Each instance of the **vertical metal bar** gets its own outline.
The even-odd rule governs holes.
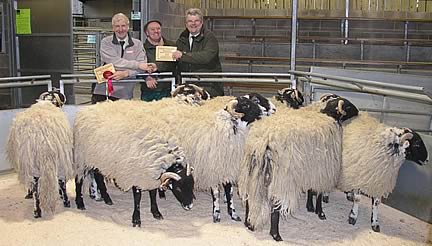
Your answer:
[[[64,83],[62,79],[60,79],[59,82],[59,89],[62,94],[64,94]]]
[[[360,53],[361,57],[360,56],[361,60],[364,60],[364,40],[361,40],[360,44],[361,54]]]
[[[175,78],[173,74],[173,77],[171,79],[171,91],[172,93],[175,89]]]
[[[290,66],[290,70],[295,71],[296,69],[296,50],[297,30],[297,0],[292,0],[292,14],[291,33],[291,47]],[[295,90],[297,86],[296,82],[296,78],[294,74],[291,74],[291,80],[292,84],[291,87]]]
[[[349,29],[348,26],[349,28],[349,23],[348,19],[349,15],[349,7],[350,3],[349,2],[351,1],[347,0],[346,0],[345,9],[345,18],[346,16],[345,23],[345,29],[344,36],[346,39],[344,43],[347,44],[348,44],[348,40],[347,40],[349,36],[349,32],[348,34]]]
[[[404,39],[408,39],[408,26],[409,22],[407,21],[405,21],[404,28]]]
[[[383,101],[382,110],[384,111],[387,107],[387,97],[385,96],[383,96]],[[384,121],[385,113],[383,112],[381,112],[380,117],[380,123],[383,123]]]
[[[95,53],[96,61],[95,61],[96,63],[96,67],[102,66],[101,65],[100,51],[99,53],[101,40],[102,38],[101,31],[97,31],[95,35],[96,35]]]
[[[409,43],[407,43],[406,48],[406,62],[409,62],[410,60],[410,47],[411,47]]]

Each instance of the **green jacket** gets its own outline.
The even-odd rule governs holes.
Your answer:
[[[213,33],[203,27],[199,36],[196,37],[191,51],[190,49],[189,42],[189,32],[187,29],[181,33],[176,43],[178,50],[184,52],[178,63],[178,72],[222,72],[222,68],[219,56],[219,47],[217,39]],[[205,88],[209,92],[212,97],[216,96],[220,96],[224,94],[223,89],[223,83],[196,83]]]
[[[149,63],[156,63],[156,64],[158,68],[158,72],[173,72],[175,77],[176,62],[156,62],[156,46],[152,44],[146,39],[146,40],[143,45],[146,53],[147,59]],[[158,87],[155,89],[148,89],[145,83],[141,83],[141,91],[155,91],[168,90],[172,89],[170,83],[166,82],[160,82],[162,83],[158,83]],[[164,46],[176,46],[176,44],[172,41],[166,39],[162,37],[162,38],[164,42]]]

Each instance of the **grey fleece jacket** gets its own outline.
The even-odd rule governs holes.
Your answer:
[[[137,73],[145,73],[145,71],[140,70],[138,66],[140,62],[147,62],[147,58],[141,41],[137,39],[132,38],[128,34],[128,44],[125,49],[123,57],[121,57],[121,46],[115,35],[111,35],[102,39],[100,50],[101,61],[103,64],[112,63],[117,71],[128,70],[129,72],[129,78],[134,78]],[[131,99],[133,96],[133,91],[136,83],[119,82],[117,83],[113,83],[114,88],[113,97],[121,99]],[[94,90],[93,94],[105,95],[106,83],[101,84],[97,84]]]

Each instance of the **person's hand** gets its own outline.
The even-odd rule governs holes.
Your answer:
[[[126,70],[122,71],[117,71],[112,75],[108,78],[115,80],[119,80],[129,77],[129,72]]]
[[[155,78],[154,78],[150,76],[149,75],[146,79],[146,84],[148,88],[153,89],[157,88],[157,84],[158,84]]]
[[[139,69],[146,71],[149,73],[151,73],[155,71],[157,71],[157,65],[154,63],[139,63]]]
[[[182,57],[183,53],[182,52],[177,50],[178,51],[174,51],[172,54],[173,59],[178,60]]]
[[[148,67],[148,70],[146,70],[150,73],[152,73],[158,70],[157,65],[154,63],[147,63]]]

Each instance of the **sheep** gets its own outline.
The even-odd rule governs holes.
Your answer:
[[[340,169],[342,133],[340,125],[336,123],[334,119],[318,111],[303,108],[296,110],[288,108],[279,108],[278,113],[271,117],[258,121],[251,129],[246,144],[245,155],[242,161],[239,182],[239,189],[240,195],[246,206],[246,213],[245,224],[251,231],[260,228],[271,218],[271,226],[270,233],[274,240],[282,241],[278,228],[279,216],[281,212],[283,216],[293,213],[297,207],[300,195],[310,189],[320,192],[329,191],[335,188]],[[310,155],[310,151],[314,151],[314,155]],[[271,216],[268,215],[271,210]]]
[[[41,218],[42,212],[55,213],[56,198],[60,192],[62,198],[64,207],[70,207],[70,203],[66,191],[66,183],[73,175],[73,160],[72,153],[73,149],[72,136],[72,130],[69,124],[66,114],[59,108],[65,103],[65,96],[57,91],[50,91],[42,94],[36,104],[22,112],[18,113],[12,123],[9,134],[6,147],[7,158],[18,173],[19,180],[25,187],[29,194],[25,197],[29,198],[33,197],[34,203],[33,218]]]
[[[148,103],[138,103],[135,101],[123,101],[121,104],[126,108],[134,107],[137,106],[136,110],[143,110],[147,111],[153,108],[162,109],[167,109],[181,105],[196,106],[201,106],[206,99],[207,101],[210,97],[209,93],[205,90],[193,84],[179,85],[172,93],[172,98],[165,98],[161,100]],[[88,173],[91,179],[90,192],[90,197],[98,201],[103,200],[107,205],[112,205],[113,203],[108,193],[102,176],[97,169],[88,171]],[[111,104],[105,104],[106,113],[111,115],[119,113],[122,114],[123,112],[122,108],[110,108]],[[159,197],[164,197],[164,192],[159,192]],[[142,113],[143,117],[148,113]],[[126,111],[127,113],[132,111]]]
[[[192,209],[193,187],[194,183],[190,166],[185,165],[183,149],[176,143],[175,137],[161,138],[159,132],[153,130],[152,125],[140,120],[128,120],[127,115],[134,119],[133,115],[140,115],[140,112],[133,112],[134,108],[122,107],[130,101],[120,101],[114,102],[109,102],[92,105],[77,113],[74,125],[74,133],[75,161],[78,170],[76,202],[79,209],[85,209],[81,191],[83,177],[87,170],[97,168],[105,177],[115,180],[116,186],[125,191],[132,189],[134,198],[134,210],[132,216],[132,226],[141,226],[140,211],[141,190],[149,190],[151,201],[151,211],[154,219],[164,219],[158,209],[156,201],[156,189],[161,188],[170,188],[185,210]],[[163,121],[152,118],[151,122],[161,127],[167,127]],[[125,115],[115,113],[116,105],[121,105]],[[116,141],[105,141],[113,137]]]
[[[390,127],[378,122],[378,120],[370,116],[366,112],[362,112],[360,115],[344,123],[342,162],[341,171],[337,187],[340,190],[353,193],[353,206],[349,215],[349,224],[355,225],[358,215],[358,204],[360,200],[360,192],[372,198],[372,204],[371,227],[376,232],[380,231],[377,215],[378,211],[378,206],[382,197],[386,197],[391,193],[395,186],[399,170],[404,160],[411,160],[422,166],[428,159],[428,154],[424,143],[418,134],[410,129]]]

